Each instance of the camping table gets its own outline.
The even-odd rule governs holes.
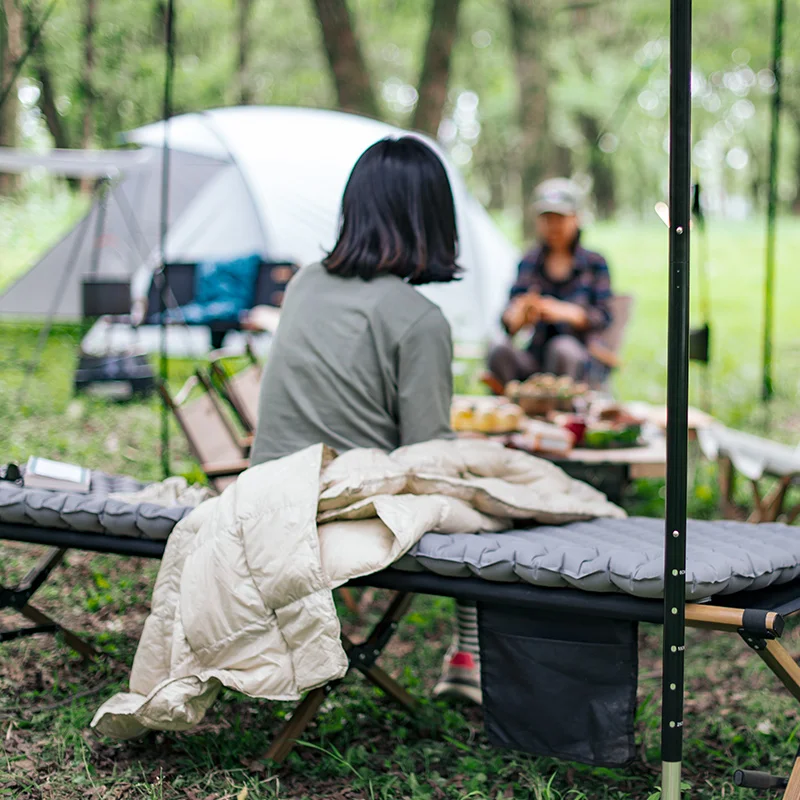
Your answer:
[[[662,479],[666,477],[666,407],[642,402],[623,403],[626,410],[643,420],[660,433],[646,445],[632,448],[606,449],[574,448],[569,454],[561,456],[538,453],[533,454],[547,458],[560,467],[572,477],[590,484],[604,493],[614,503],[621,504],[627,487],[635,480],[646,479]],[[713,416],[690,406],[688,416],[689,438],[696,439],[697,431],[714,423]],[[504,402],[503,398],[493,398],[486,396],[472,398],[458,394],[455,399]]]
[[[656,428],[661,434],[643,446],[631,448],[605,449],[574,448],[567,456],[550,458],[574,478],[586,482],[604,492],[613,503],[621,504],[626,489],[631,481],[642,479],[662,479],[666,477],[666,440],[663,434],[666,429],[666,407],[633,402],[624,407]],[[690,407],[688,421],[690,439],[695,439],[698,430],[713,424],[713,418],[704,412]]]
[[[603,492],[613,502],[618,504],[622,502],[626,488],[632,480],[665,478],[666,472],[666,439],[660,436],[646,445],[632,448],[604,449],[575,448],[566,456],[552,456],[548,458],[560,467],[573,478],[586,482]]]

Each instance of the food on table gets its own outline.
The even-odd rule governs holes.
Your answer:
[[[583,397],[588,393],[589,388],[587,384],[574,381],[570,376],[557,376],[546,373],[540,373],[532,376],[523,382],[513,381],[506,386],[506,396],[514,402],[519,404],[528,416],[545,416],[554,410],[570,411],[574,409],[576,398]]]
[[[530,420],[525,423],[525,429],[523,433],[511,435],[508,446],[531,453],[538,453],[559,456],[566,456],[573,447],[573,435],[568,431],[557,425],[537,420]]]
[[[573,438],[573,443],[576,447],[581,445],[587,426],[586,422],[582,417],[571,415],[566,415],[556,423],[565,430],[572,434]]]
[[[524,414],[519,406],[506,402],[499,403],[491,398],[475,398],[471,400],[460,398],[454,400],[451,410],[451,426],[455,432],[477,432],[485,434],[506,434],[519,430]]]
[[[637,445],[641,434],[641,425],[628,423],[614,424],[600,422],[589,426],[584,433],[582,446],[599,449],[633,447]]]

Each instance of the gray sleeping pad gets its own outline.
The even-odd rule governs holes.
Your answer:
[[[447,577],[478,577],[495,582],[524,582],[543,587],[572,587],[591,592],[621,592],[651,599],[662,595],[664,522],[650,517],[618,520],[602,519],[559,526],[542,526],[526,530],[480,534],[427,534],[394,566],[405,571],[428,571]],[[775,523],[758,525],[727,521],[690,521],[688,530],[687,575],[687,598],[692,600],[717,594],[760,589],[775,583],[788,582],[800,576],[800,528]],[[26,489],[0,481],[0,539],[4,522],[165,541],[174,526],[193,509],[181,506],[166,507],[148,503],[134,505],[107,497],[110,493],[139,491],[144,485],[132,479],[93,472],[91,493],[81,494]]]
[[[193,509],[181,506],[162,506],[150,503],[130,504],[107,496],[116,493],[140,491],[146,485],[128,476],[114,476],[93,470],[89,493],[60,492],[27,488],[5,481],[0,481],[0,523],[31,525],[44,528],[64,529],[82,532],[158,540],[166,540],[175,525]]]
[[[651,518],[630,518],[621,520],[602,519],[559,526],[544,526],[523,530],[475,535],[453,534],[427,534],[394,567],[409,571],[430,571],[446,577],[476,577],[499,582],[522,582],[545,587],[570,587],[592,592],[622,592],[640,597],[657,598],[663,595],[664,522]],[[731,521],[689,521],[687,541],[687,599],[695,600],[717,594],[730,594],[790,581],[800,576],[800,528],[775,523],[758,525]]]

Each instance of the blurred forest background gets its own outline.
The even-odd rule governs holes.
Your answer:
[[[666,198],[668,101],[668,2],[660,0],[209,0],[178,2],[176,113],[234,104],[282,104],[347,109],[436,135],[465,173],[477,197],[494,212],[502,212],[512,237],[531,232],[524,201],[537,181],[553,174],[572,174],[590,190],[596,217],[652,217],[654,202]],[[119,132],[161,118],[166,0],[0,0],[4,12],[0,34],[0,92],[9,91],[0,116],[0,144],[28,147],[114,147]],[[709,212],[740,220],[763,208],[766,198],[769,110],[775,79],[770,68],[773,0],[695,0],[694,167]],[[800,0],[788,0],[784,63],[785,95],[780,196],[784,209],[800,213],[800,78],[797,55],[800,42]],[[18,179],[0,175],[0,192],[36,189],[35,174],[21,187]]]

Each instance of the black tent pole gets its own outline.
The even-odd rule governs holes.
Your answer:
[[[692,0],[671,0],[670,29],[670,136],[669,179],[670,186],[668,367],[667,386],[667,478],[664,580],[663,692],[661,744],[662,758],[662,800],[679,800],[681,793],[682,730],[683,726],[687,480],[689,353],[689,272],[690,252],[689,227],[691,208],[691,54]]]
[[[160,334],[160,379],[165,389],[168,378],[166,299],[167,290],[166,275],[166,247],[169,224],[169,189],[170,167],[169,125],[172,114],[172,94],[174,77],[175,55],[174,29],[175,9],[174,0],[168,0],[166,11],[166,64],[163,103],[163,142],[160,233],[160,267],[154,278],[158,281],[161,329]],[[169,416],[170,412],[165,396],[162,400],[161,427],[161,459],[164,478],[170,475],[169,434]]]
[[[773,393],[772,355],[773,347],[773,303],[775,255],[777,194],[777,173],[779,157],[779,135],[782,100],[782,75],[783,35],[785,12],[785,0],[776,0],[775,12],[772,68],[775,80],[775,86],[771,111],[771,122],[767,224],[763,344],[763,369],[762,398],[765,402],[771,400]]]

